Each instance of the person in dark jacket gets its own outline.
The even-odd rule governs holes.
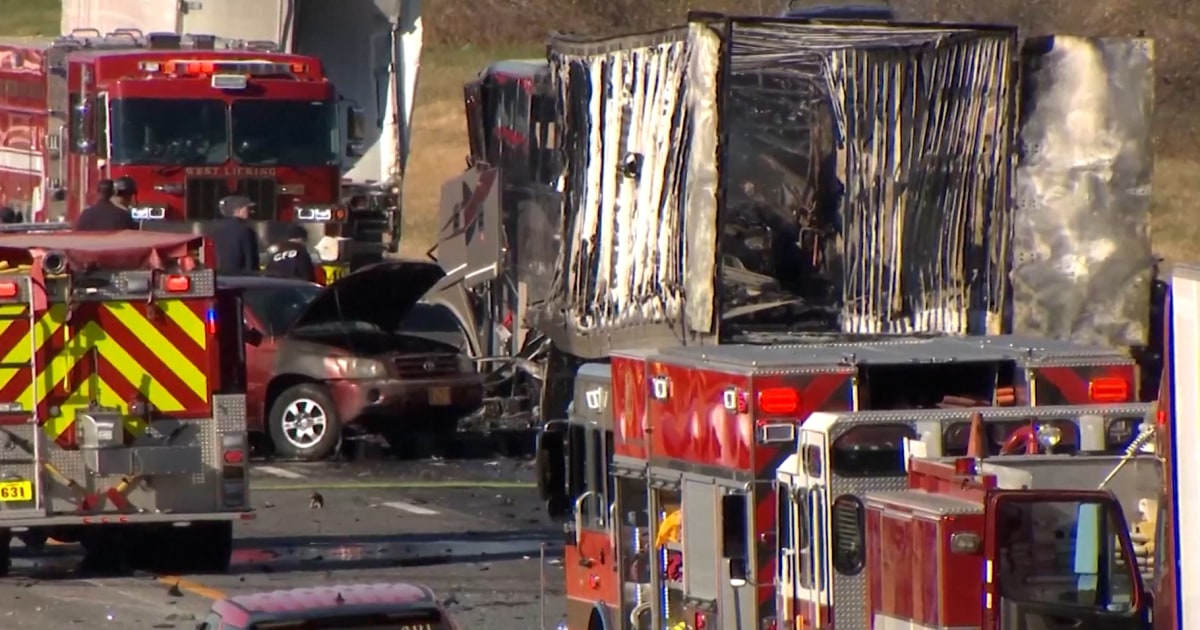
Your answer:
[[[217,220],[208,236],[213,242],[216,258],[216,272],[221,273],[250,273],[259,271],[259,243],[257,235],[248,220],[251,208],[255,205],[249,198],[239,195],[233,195],[220,199],[219,209],[224,218]]]
[[[315,266],[307,247],[307,232],[304,226],[300,224],[293,224],[289,226],[287,239],[273,246],[273,253],[266,264],[265,271],[270,275],[299,279],[311,282],[316,282],[316,271]]]
[[[96,203],[83,210],[76,222],[74,229],[82,231],[99,231],[136,230],[140,227],[130,214],[130,207],[136,192],[136,184],[131,177],[122,177],[115,180],[104,179],[99,182],[98,191],[100,198]]]

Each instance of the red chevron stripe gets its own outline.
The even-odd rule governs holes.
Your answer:
[[[106,309],[100,309],[98,323],[111,340],[117,343],[135,360],[182,405],[185,411],[195,410],[205,414],[208,409],[208,402],[206,398],[202,398],[189,388],[170,366],[166,365],[160,357],[150,349],[114,315]]]

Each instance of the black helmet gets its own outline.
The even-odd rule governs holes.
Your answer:
[[[307,242],[308,238],[308,231],[303,224],[293,223],[287,229],[287,238],[290,240],[297,240]]]
[[[114,183],[112,179],[105,178],[100,180],[97,185],[97,192],[102,199],[107,199],[113,196],[114,192]]]
[[[130,177],[124,176],[117,179],[113,182],[113,188],[114,194],[122,196],[131,196],[137,194],[137,189],[135,181]]]

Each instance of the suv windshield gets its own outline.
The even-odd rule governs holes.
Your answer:
[[[219,100],[189,99],[125,98],[111,101],[111,162],[122,165],[217,165],[227,161],[229,154],[227,139],[227,119],[225,103]]]
[[[241,164],[253,166],[314,166],[339,163],[337,113],[336,103],[323,101],[286,101],[240,100],[232,104],[232,132],[235,160]]]
[[[316,285],[298,285],[248,288],[243,291],[243,300],[257,321],[266,328],[265,333],[274,336],[285,335],[311,302],[323,288]]]

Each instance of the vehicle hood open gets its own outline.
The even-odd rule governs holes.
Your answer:
[[[341,321],[358,321],[372,324],[386,331],[395,331],[417,302],[445,275],[438,263],[423,261],[388,261],[364,267],[339,279],[321,291],[295,321],[291,329]]]

